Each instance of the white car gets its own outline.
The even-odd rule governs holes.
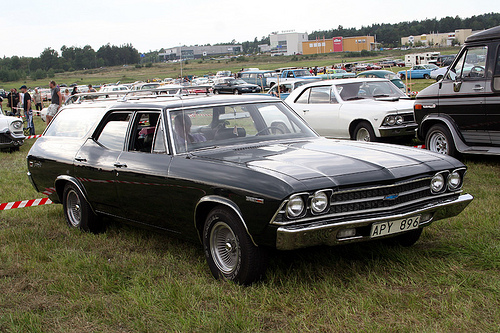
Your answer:
[[[104,86],[100,88],[99,92],[119,92],[128,91],[129,89],[127,86],[123,85],[110,85],[108,86]]]
[[[0,150],[7,149],[14,150],[18,150],[19,146],[23,145],[25,137],[23,129],[23,123],[22,118],[15,117],[11,116],[5,116],[0,106]]]
[[[446,73],[448,69],[448,66],[444,67],[442,67],[438,69],[434,70],[430,73],[430,78],[432,79],[436,79],[434,80],[439,81],[444,78],[444,76]]]
[[[397,137],[401,136],[414,137],[417,126],[414,119],[413,102],[397,87],[387,79],[367,78],[356,78],[354,79],[330,80],[311,83],[298,87],[285,99],[286,103],[308,122],[310,126],[323,136],[335,138],[351,139],[361,141],[376,141],[384,137]]]

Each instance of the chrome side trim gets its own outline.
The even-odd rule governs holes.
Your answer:
[[[432,214],[432,217],[422,222],[420,226],[421,228],[430,224],[431,222],[446,218],[455,216],[462,212],[474,198],[469,194],[464,194],[453,200],[448,201],[435,205],[429,205],[426,207],[402,214],[396,214],[383,217],[362,219],[343,222],[336,222],[331,220],[324,223],[319,222],[300,225],[281,226],[277,229],[276,248],[280,250],[291,250],[306,247],[321,245],[336,245],[342,243],[365,241],[372,240],[369,236],[358,235],[342,239],[337,239],[337,235],[338,231],[344,228],[352,228],[367,227],[376,222],[381,222],[407,218],[417,215],[426,214]]]
[[[213,195],[209,195],[201,198],[198,202],[195,207],[194,214],[193,219],[194,217],[194,225],[196,230],[198,230],[196,226],[196,218],[198,207],[201,203],[210,202],[220,204],[225,206],[233,210],[237,214],[241,221],[246,231],[252,242],[255,246],[259,246],[257,245],[249,231],[245,221],[239,208],[234,202],[224,197]],[[201,243],[202,241],[201,237],[199,232],[200,239]]]

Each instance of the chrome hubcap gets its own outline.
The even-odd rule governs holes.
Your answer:
[[[430,150],[441,154],[447,154],[448,152],[448,143],[446,137],[441,133],[437,133],[433,134],[430,140]]]
[[[370,140],[370,135],[367,129],[363,128],[362,128],[357,132],[356,139],[358,141],[364,141],[368,142],[372,140]]]
[[[217,222],[212,229],[210,236],[210,250],[215,263],[219,270],[227,275],[236,269],[240,254],[236,237],[230,227],[225,222]]]
[[[81,205],[79,197],[77,193],[73,190],[72,190],[68,192],[67,197],[67,214],[70,224],[75,227],[79,226],[81,219]]]

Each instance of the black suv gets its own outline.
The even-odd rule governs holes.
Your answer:
[[[416,122],[420,125],[416,135],[426,143],[427,149],[444,154],[456,156],[462,153],[500,155],[500,26],[473,34],[467,38],[462,48],[442,80],[424,89],[417,95],[414,107]]]

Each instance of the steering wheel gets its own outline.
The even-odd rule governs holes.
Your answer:
[[[484,68],[481,66],[473,66],[470,71],[469,74],[470,77],[484,77]]]
[[[261,133],[265,131],[271,129],[271,130],[273,129],[278,130],[282,133],[280,134],[285,134],[285,131],[281,128],[277,126],[270,126],[266,127],[259,131],[255,134],[256,136],[261,135]]]

